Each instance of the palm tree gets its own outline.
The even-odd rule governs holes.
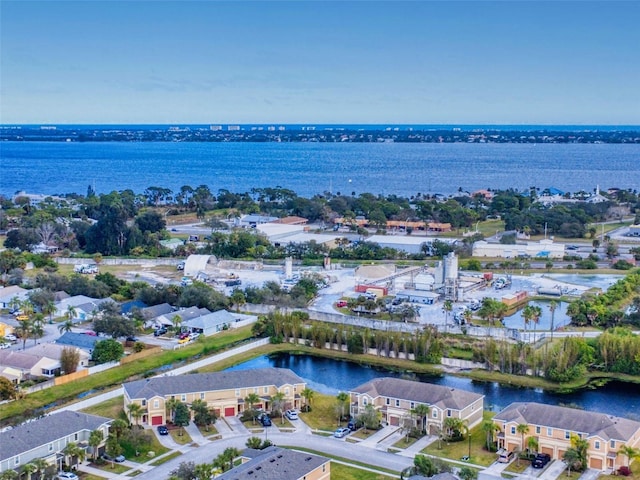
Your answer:
[[[34,341],[34,345],[37,344],[37,340],[43,337],[45,332],[44,331],[44,319],[43,314],[39,313],[35,315],[31,324],[30,334]]]
[[[574,468],[580,465],[580,456],[576,449],[572,448],[568,448],[565,452],[563,456],[563,460],[567,465],[567,476],[570,476],[572,468]]]
[[[43,458],[37,458],[29,462],[34,465],[35,465],[37,469],[37,473],[39,473],[39,479],[43,479],[45,475],[45,472],[49,465]]]
[[[97,457],[98,447],[102,442],[104,438],[103,431],[99,429],[91,431],[89,436],[88,443],[92,448],[92,453],[93,461],[95,461]]]
[[[133,418],[135,422],[136,426],[138,426],[138,422],[144,411],[143,407],[140,404],[136,403],[130,403],[127,408],[130,418]]]
[[[253,410],[254,405],[258,403],[260,401],[260,397],[254,392],[252,392],[247,395],[244,400],[245,402],[248,406],[249,410],[253,411],[254,409]],[[252,413],[252,420],[255,425],[255,413]]]
[[[77,309],[72,305],[68,305],[65,313],[65,317],[70,321],[73,322],[73,319],[75,319],[77,314]]]
[[[624,445],[619,448],[619,453],[621,453],[627,457],[627,467],[629,467],[632,459],[636,458],[640,458],[640,449],[637,449],[627,445]]]
[[[418,404],[415,408],[415,412],[420,419],[421,431],[427,435],[429,434],[428,423],[428,418],[431,411],[430,407],[425,404]]]
[[[271,399],[272,411],[279,412],[281,416],[281,423],[284,424],[284,414],[285,394],[282,392],[278,392],[273,395]]]
[[[491,446],[494,441],[494,436],[495,432],[499,431],[500,427],[491,420],[485,420],[482,424],[482,429],[486,436],[486,446],[488,451],[492,451]]]
[[[116,418],[111,424],[109,428],[110,432],[117,441],[124,433],[128,429],[128,425],[127,421],[120,418]]]
[[[6,470],[0,474],[0,480],[16,480],[18,479],[20,475],[14,470]]]
[[[525,332],[526,332],[529,322],[532,320],[533,316],[532,306],[530,305],[526,305],[522,310],[521,315],[524,320],[524,328]]]
[[[552,300],[549,304],[549,309],[551,313],[550,333],[550,337],[551,343],[553,340],[554,326],[554,322],[555,312],[557,308],[558,304],[555,300]]]
[[[529,432],[529,425],[525,423],[521,423],[516,426],[516,431],[521,434],[521,452],[525,451],[524,450],[525,440],[524,435]],[[520,455],[518,455],[518,465],[520,465]]]
[[[174,329],[177,333],[180,330],[182,322],[182,318],[181,316],[176,314],[171,319],[171,321],[174,327]]]
[[[348,393],[344,392],[339,392],[336,396],[336,411],[338,418],[338,425],[339,427],[344,416],[344,411],[346,404],[350,397]]]
[[[539,446],[538,441],[536,437],[530,436],[527,440],[527,446],[529,450],[530,453],[533,452],[537,453],[538,447]]]
[[[234,460],[240,455],[240,451],[237,448],[233,447],[229,447],[224,450],[223,455],[225,459],[229,462],[229,469],[232,469],[234,465]]]
[[[48,301],[41,309],[42,313],[49,316],[49,324],[53,324],[53,315],[56,311],[57,309],[54,301]]]
[[[213,475],[215,467],[212,463],[203,463],[195,465],[194,473],[198,480],[210,480]]]
[[[62,451],[65,457],[65,463],[70,466],[71,459],[75,459],[75,466],[77,470],[77,463],[84,461],[85,455],[85,450],[79,447],[75,442],[68,443]],[[66,461],[68,456],[69,462]]]
[[[38,467],[35,464],[31,463],[26,463],[22,468],[22,472],[27,474],[27,480],[31,480],[32,479],[32,475],[38,471]]]
[[[542,310],[540,306],[535,305],[531,307],[532,309],[532,317],[531,319],[534,324],[534,333],[536,329],[535,326],[537,326],[539,321],[542,314]]]
[[[305,406],[308,412],[309,406],[310,406],[314,396],[315,392],[306,386],[305,389],[302,390],[300,394],[305,401]]]
[[[73,323],[72,320],[68,319],[58,325],[58,327],[60,334],[65,334],[63,333],[71,332],[73,327]]]
[[[173,422],[175,413],[175,410],[177,406],[180,401],[173,397],[165,401],[165,406],[166,410],[167,418],[171,418],[172,423]]]

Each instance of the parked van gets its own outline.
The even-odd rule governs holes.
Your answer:
[[[514,456],[514,452],[510,452],[506,450],[502,449],[498,452],[498,462],[503,463],[508,463],[512,460]]]

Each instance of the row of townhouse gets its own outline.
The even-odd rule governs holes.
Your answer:
[[[442,429],[447,418],[455,418],[460,420],[471,429],[482,421],[484,396],[468,391],[426,383],[394,378],[386,377],[376,379],[361,385],[350,391],[351,407],[351,415],[355,417],[363,412],[368,405],[372,405],[382,416],[382,421],[393,426],[399,426],[404,418],[420,404],[429,406],[429,412],[422,427],[418,423],[422,420],[415,418],[417,428],[426,428],[431,435]]]
[[[548,454],[554,459],[562,459],[567,449],[571,447],[571,437],[575,435],[588,442],[587,459],[589,468],[600,470],[614,470],[626,464],[628,459],[619,452],[624,445],[640,449],[640,422],[601,413],[530,402],[517,402],[510,405],[495,416],[493,420],[499,429],[497,437],[498,447],[511,451],[526,451],[529,437],[536,438],[538,452]],[[523,434],[518,432],[518,425],[527,425],[529,429]]]
[[[230,417],[238,415],[246,409],[245,398],[252,393],[257,394],[260,400],[254,407],[270,410],[272,396],[281,391],[284,395],[286,408],[300,409],[301,405],[301,393],[306,387],[305,381],[288,369],[274,368],[258,369],[159,377],[124,383],[124,404],[126,412],[129,404],[138,403],[143,409],[140,423],[151,425],[164,425],[167,421],[167,401],[174,399],[190,405],[195,399],[205,401],[210,409],[219,417]]]
[[[619,452],[623,445],[640,448],[640,422],[609,415],[537,403],[514,403],[496,415],[493,420],[499,428],[497,439],[498,447],[513,451],[524,451],[529,437],[535,437],[538,445],[537,451],[550,454],[553,459],[561,459],[571,444],[572,434],[588,440],[588,467],[604,471],[619,468],[628,460]],[[301,408],[300,394],[306,386],[305,381],[288,369],[269,368],[260,369],[162,377],[130,382],[124,385],[124,403],[126,408],[132,402],[139,403],[143,408],[142,424],[163,425],[167,420],[166,401],[176,399],[188,404],[201,399],[220,417],[236,416],[246,410],[245,398],[251,393],[257,394],[260,400],[254,407],[267,410],[271,409],[271,399],[278,391],[285,394],[286,408]],[[429,413],[423,420],[414,416],[416,426],[426,428],[431,435],[443,429],[448,418],[458,419],[470,429],[482,423],[484,396],[469,391],[420,382],[386,377],[372,380],[349,391],[351,416],[358,416],[370,405],[380,412],[382,421],[392,426],[404,424],[403,419],[411,418],[411,411],[421,404],[429,406]],[[528,430],[523,436],[518,430],[518,424],[528,424]]]
[[[34,460],[42,458],[50,465],[55,465],[56,470],[61,470],[64,459],[63,451],[68,444],[74,443],[79,447],[85,449],[87,456],[92,453],[91,448],[88,444],[90,433],[95,430],[101,430],[105,441],[108,436],[111,419],[72,411],[62,411],[22,424],[11,429],[0,432],[0,472],[11,470],[19,470],[25,465]],[[104,439],[102,444],[97,447],[99,450],[104,443]]]

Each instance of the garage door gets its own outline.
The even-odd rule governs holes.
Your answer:
[[[235,407],[225,407],[224,412],[224,416],[227,417],[231,417],[235,416]]]
[[[544,453],[549,454],[553,459],[553,448],[546,447],[542,447],[540,451],[540,453]]]
[[[151,424],[154,426],[159,425],[163,425],[163,416],[161,415],[159,416],[152,416],[151,419]]]
[[[520,449],[519,447],[519,443],[510,443],[512,442],[508,443],[508,451],[512,452],[521,450]]]
[[[589,464],[590,462],[590,468],[598,470],[602,470],[603,468],[603,463],[602,459],[598,458],[591,458]]]
[[[399,426],[399,417],[391,416],[389,418],[389,422],[391,426]]]

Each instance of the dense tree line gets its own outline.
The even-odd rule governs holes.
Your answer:
[[[260,318],[253,328],[255,336],[270,337],[272,342],[277,343],[285,341],[296,343],[303,340],[307,345],[322,349],[327,347],[341,351],[345,349],[350,353],[355,354],[367,353],[370,349],[375,351],[376,355],[397,358],[413,356],[418,363],[440,363],[445,347],[441,336],[435,328],[428,326],[415,333],[386,331],[313,321],[309,319],[308,313],[302,312],[284,313],[277,311]]]

